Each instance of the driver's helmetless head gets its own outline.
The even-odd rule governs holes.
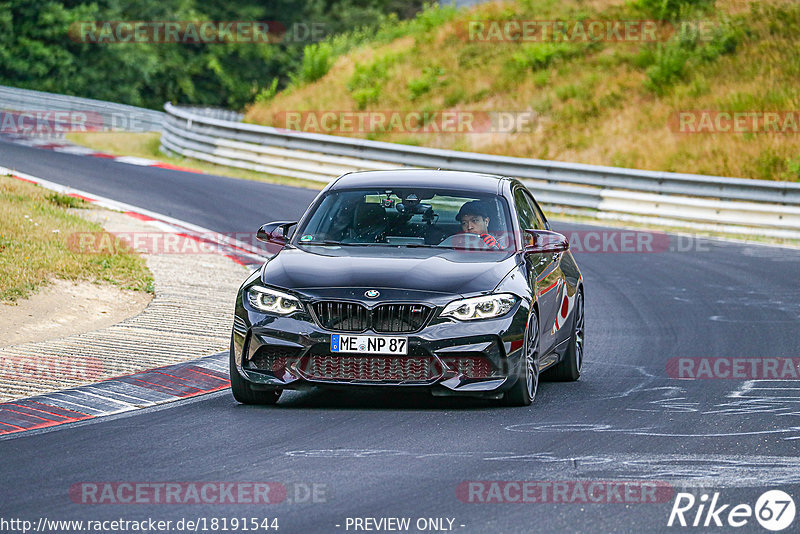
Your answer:
[[[490,218],[488,214],[488,210],[481,201],[472,201],[464,204],[459,211],[456,219],[460,221],[463,232],[473,234],[487,234]]]
[[[333,218],[332,220],[334,225],[340,227],[345,226],[352,222],[352,210],[348,207],[344,207],[339,209],[333,214]]]
[[[464,215],[461,220],[462,231],[473,234],[484,234],[488,233],[489,218],[478,215]]]

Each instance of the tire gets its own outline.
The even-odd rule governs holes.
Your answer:
[[[535,397],[538,388],[539,378],[539,326],[537,313],[534,309],[529,316],[523,346],[523,354],[525,358],[522,367],[524,373],[517,380],[513,387],[506,392],[503,398],[503,403],[508,406],[529,406]]]
[[[558,381],[576,381],[580,377],[584,353],[584,334],[585,330],[584,315],[584,299],[582,289],[578,289],[574,312],[573,330],[564,357],[561,362],[545,372],[544,376],[549,380]]]
[[[253,390],[250,385],[238,372],[234,356],[234,349],[233,342],[231,339],[230,356],[230,373],[231,389],[234,399],[242,404],[263,405],[275,405],[283,392],[279,389],[265,390]]]

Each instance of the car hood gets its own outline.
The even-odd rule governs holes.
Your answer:
[[[516,264],[515,254],[508,252],[469,252],[448,250],[377,247],[339,247],[317,246],[300,248],[287,247],[266,263],[262,272],[262,282],[269,285],[290,289],[341,288],[391,288],[414,291],[465,295],[493,290]]]

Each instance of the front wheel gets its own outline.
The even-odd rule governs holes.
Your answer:
[[[551,369],[545,372],[546,378],[556,381],[575,381],[580,377],[584,353],[584,301],[582,289],[579,289],[576,298],[574,311],[573,330],[563,360]]]
[[[529,406],[535,397],[538,388],[539,376],[538,358],[539,350],[539,326],[537,313],[534,309],[530,314],[523,344],[523,375],[519,377],[513,387],[504,394],[503,401],[507,406]]]
[[[278,389],[264,390],[253,390],[250,384],[242,378],[237,369],[234,354],[234,347],[233,342],[231,339],[230,356],[230,371],[231,391],[236,401],[243,404],[266,405],[275,405],[281,396],[282,391]]]

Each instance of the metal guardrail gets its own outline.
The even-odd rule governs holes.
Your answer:
[[[550,211],[579,211],[603,219],[613,219],[739,234],[762,235],[800,239],[800,184],[792,183],[649,171],[463,152],[300,132],[242,123],[242,114],[211,108],[182,108],[166,103],[166,113],[127,105],[24,89],[0,86],[0,109],[17,116],[45,114],[44,122],[62,119],[47,118],[46,113],[62,111],[86,115],[84,126],[89,130],[162,131],[162,150],[219,164],[284,176],[326,182],[346,172],[362,170],[385,170],[400,167],[437,168],[506,175],[521,178]]]
[[[20,121],[23,128],[29,124],[35,134],[44,134],[47,127],[56,124],[60,125],[56,130],[82,131],[83,127],[87,130],[118,131],[159,131],[165,119],[163,112],[121,104],[85,98],[10,87],[0,85],[0,109],[9,112],[34,112],[32,120]],[[72,114],[66,118],[60,117],[54,112],[67,112]]]
[[[203,117],[217,119],[227,121],[239,122],[243,120],[244,114],[231,110],[209,107],[182,106],[181,109],[191,113],[203,116]]]
[[[522,179],[540,202],[553,211],[580,210],[602,219],[614,219],[736,234],[762,235],[800,239],[800,184],[794,183],[650,171],[502,156],[409,146],[383,142],[300,132],[213,118],[168,103],[164,106],[167,114],[162,133],[162,150],[218,164],[285,176],[326,182],[348,171],[390,169],[400,167],[436,168],[506,175]]]

